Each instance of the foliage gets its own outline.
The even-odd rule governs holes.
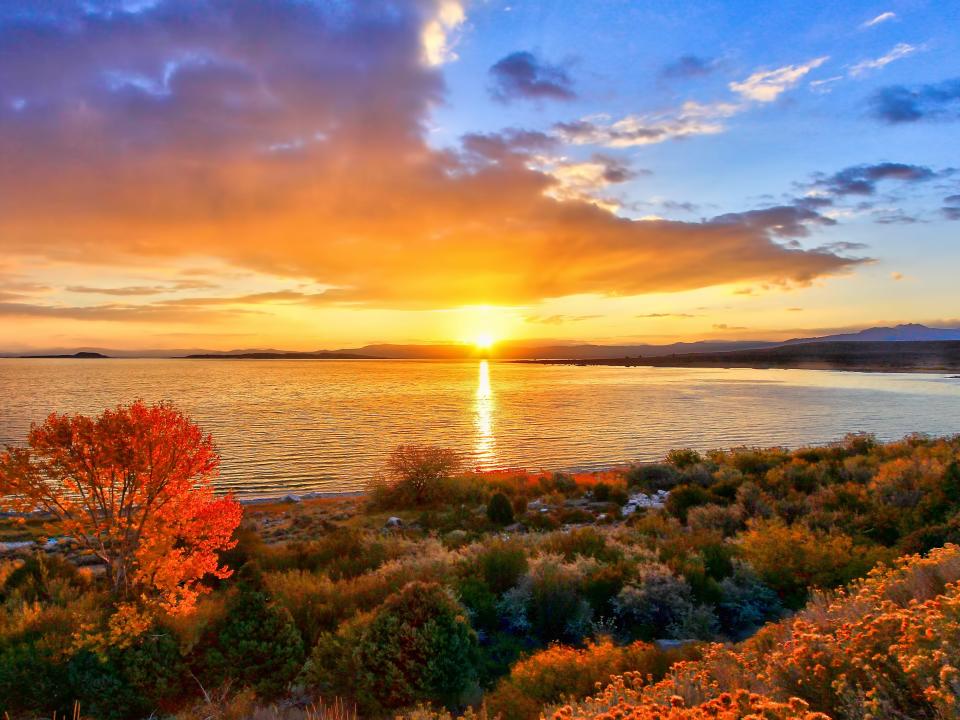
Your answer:
[[[384,507],[405,507],[430,505],[449,498],[444,486],[462,468],[462,459],[458,453],[448,449],[430,446],[400,445],[393,451],[387,461],[385,476],[373,487],[375,504]]]
[[[834,588],[864,574],[882,554],[854,544],[850,537],[838,532],[826,533],[812,530],[800,524],[786,525],[781,519],[754,521],[747,532],[741,536],[740,541],[744,557],[756,570],[764,581],[778,592],[788,607],[798,607],[804,603],[811,588]]]
[[[794,619],[772,626],[737,647],[711,646],[700,661],[676,663],[662,681],[652,683],[637,673],[625,673],[593,697],[556,710],[554,719],[613,718],[797,718],[825,720],[865,720],[869,718],[910,718],[918,720],[956,717],[960,692],[960,548],[952,544],[923,556],[902,557],[891,568],[878,567],[848,592],[816,599]]]
[[[206,576],[225,577],[229,572],[218,565],[218,552],[229,547],[242,510],[230,497],[214,498],[210,483],[220,463],[211,439],[181,413],[166,404],[147,406],[141,401],[104,412],[96,418],[51,414],[43,424],[31,427],[25,448],[8,447],[0,456],[0,510],[29,511],[39,507],[56,518],[60,531],[82,543],[105,564],[112,591],[122,599],[147,598],[167,612],[188,612],[199,593],[206,591],[201,582]]]
[[[715,629],[717,620],[708,609],[694,605],[689,584],[684,580],[675,576],[666,566],[652,564],[639,569],[636,580],[624,587],[613,601],[614,611],[620,631],[628,637],[649,640],[659,637],[683,639],[696,638],[709,638]]]
[[[492,523],[502,526],[509,525],[514,522],[514,515],[512,506],[508,497],[501,492],[493,494],[488,504],[486,512],[489,519]]]
[[[212,686],[234,681],[255,691],[259,697],[272,698],[283,692],[300,671],[305,656],[302,640],[287,609],[271,600],[259,568],[249,563],[241,569],[237,587],[227,604],[225,616],[210,629],[199,650],[198,663],[204,679]]]
[[[629,670],[660,679],[673,662],[683,658],[690,659],[698,654],[694,647],[673,651],[661,651],[649,643],[637,642],[625,645],[617,645],[609,638],[601,638],[596,641],[588,641],[583,648],[556,645],[532,654],[516,663],[509,673],[486,698],[486,707],[489,714],[507,720],[537,720],[543,706],[567,699],[573,700],[583,698],[595,690],[597,683],[607,683],[612,676]]]
[[[389,598],[372,613],[360,616],[340,629],[335,635],[327,634],[321,637],[313,652],[306,673],[306,682],[317,689],[347,695],[356,699],[362,711],[372,714],[411,706],[418,702],[437,701],[449,706],[457,704],[463,694],[476,679],[476,635],[470,627],[462,609],[439,584],[411,583]]]

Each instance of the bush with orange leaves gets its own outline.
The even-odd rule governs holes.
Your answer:
[[[662,676],[675,661],[700,656],[696,646],[664,650],[658,649],[655,645],[640,641],[624,646],[615,645],[610,638],[602,638],[596,641],[589,641],[583,649],[556,644],[545,650],[534,653],[516,663],[510,672],[484,700],[490,716],[499,716],[504,720],[537,720],[543,705],[560,701],[585,697],[614,676],[627,670],[638,672],[651,681]]]
[[[901,558],[891,567],[878,567],[863,580],[830,598],[821,595],[793,619],[771,626],[738,647],[709,646],[700,661],[677,663],[661,682],[651,683],[640,673],[624,673],[594,697],[554,710],[555,720],[660,720],[766,718],[781,720],[879,720],[883,718],[909,718],[913,720],[938,720],[960,717],[960,546],[948,545],[927,555]]]
[[[582,715],[569,706],[564,706],[553,713],[552,720],[584,720],[588,718],[595,720],[832,720],[829,716],[816,712],[811,712],[805,702],[798,698],[792,698],[787,702],[779,702],[755,693],[739,690],[733,693],[723,693],[719,697],[688,708],[680,696],[672,697],[668,706],[636,706],[622,700],[599,715]]]

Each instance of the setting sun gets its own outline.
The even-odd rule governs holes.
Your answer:
[[[484,350],[488,350],[495,344],[496,340],[491,332],[481,332],[474,337],[473,344],[479,349]]]

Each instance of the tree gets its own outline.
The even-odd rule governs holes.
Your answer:
[[[443,482],[462,468],[462,459],[454,450],[430,446],[400,445],[391,454],[387,462],[388,486],[402,496],[411,495],[408,499],[419,505],[432,503],[440,499]]]
[[[501,491],[492,496],[488,504],[486,512],[489,520],[495,524],[503,526],[512,524],[514,520],[513,509],[508,498]]]
[[[255,563],[247,563],[238,573],[237,591],[230,598],[222,621],[214,625],[206,640],[200,661],[206,682],[221,684],[237,679],[243,686],[252,688],[261,698],[273,698],[281,694],[301,670],[304,659],[303,643],[289,610],[270,598],[260,570]]]
[[[361,615],[332,634],[322,635],[312,655],[306,671],[307,682],[316,688],[354,697],[364,715],[385,716],[387,711],[411,706],[419,702],[440,701],[449,707],[459,704],[462,695],[477,679],[477,638],[470,626],[463,609],[441,585],[433,583],[412,582],[391,596],[370,614]]]
[[[241,519],[242,507],[230,496],[215,498],[211,484],[220,463],[211,437],[169,404],[148,405],[140,401],[103,412],[99,417],[51,414],[44,423],[31,427],[25,448],[9,447],[0,455],[0,510],[23,512],[41,510],[53,516],[57,530],[76,539],[103,562],[112,591],[120,601],[142,599],[172,613],[189,612],[204,588],[200,582],[208,575],[224,579],[231,571],[219,565],[218,552],[233,547],[231,536]]]

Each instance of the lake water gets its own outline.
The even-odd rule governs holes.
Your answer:
[[[481,468],[593,469],[636,460],[657,460],[675,446],[702,449],[743,445],[800,445],[833,441],[852,431],[874,432],[882,439],[896,439],[908,433],[953,434],[960,432],[960,381],[940,375],[872,374],[795,370],[630,368],[521,365],[495,362],[378,361],[32,360],[0,359],[0,445],[22,442],[30,425],[52,411],[95,413],[108,406],[137,399],[173,401],[213,435],[224,458],[219,486],[247,497],[293,492],[358,490],[381,467],[390,450],[400,443],[429,443],[458,449]]]

